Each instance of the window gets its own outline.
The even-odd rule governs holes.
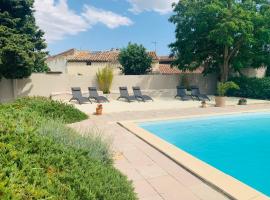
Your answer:
[[[88,62],[87,60],[86,65],[90,66],[92,64],[89,60]]]

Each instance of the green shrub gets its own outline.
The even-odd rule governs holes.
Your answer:
[[[43,123],[37,131],[40,135],[47,137],[48,136],[52,138],[55,142],[81,150],[87,152],[88,156],[93,159],[101,161],[107,163],[111,163],[112,159],[111,144],[109,139],[103,138],[98,130],[91,130],[84,132],[79,135],[75,130],[60,123],[57,121],[51,120]]]
[[[217,95],[220,96],[225,96],[228,91],[229,90],[231,89],[238,90],[240,89],[238,85],[235,83],[231,81],[227,81],[229,82],[221,83],[222,82],[218,83],[217,90]]]
[[[108,144],[100,144],[105,141],[97,136],[89,137],[75,137],[75,131],[65,127],[55,120],[55,124],[52,122],[48,122],[48,118],[52,117],[56,120],[60,114],[46,113],[43,109],[39,107],[42,100],[39,98],[34,100],[38,109],[34,105],[30,106],[21,104],[27,99],[18,100],[15,104],[0,105],[0,199],[22,200],[35,199],[48,199],[57,200],[61,199],[72,200],[133,200],[137,199],[134,193],[131,185],[127,178],[114,168],[110,161],[110,157],[108,148]],[[67,140],[62,139],[67,136]],[[45,103],[49,100],[44,99]],[[91,143],[94,147],[90,148]],[[46,129],[46,123],[49,127]]]
[[[41,116],[49,119],[60,119],[64,121],[66,123],[72,123],[80,121],[88,118],[86,114],[82,112],[77,109],[72,105],[68,104],[58,101],[51,100],[47,98],[43,97],[24,97],[26,98],[21,98],[15,101],[13,105],[15,107],[19,109],[25,109],[31,111],[36,112]]]
[[[40,117],[37,113],[29,111],[30,110],[20,110],[20,108],[18,108],[12,105],[0,105],[0,134],[4,135],[8,133],[17,132],[25,132],[30,131],[30,132],[34,131],[43,123],[44,119],[44,118]]]
[[[265,78],[254,78],[241,77],[237,77],[230,79],[240,86],[240,90],[230,90],[228,91],[228,95],[233,96],[249,98],[262,99],[270,99],[270,79],[269,77]]]

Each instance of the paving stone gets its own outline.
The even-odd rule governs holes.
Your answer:
[[[167,175],[167,176],[158,177],[153,179],[150,179],[149,181],[152,186],[157,190],[164,199],[169,200],[181,200],[179,199],[188,200],[198,200],[200,199],[196,196],[184,186],[178,182],[172,177]]]
[[[224,200],[225,196],[219,192],[218,192],[214,190],[209,186],[203,183],[201,183],[197,185],[193,185],[192,187],[189,187],[192,192],[202,200]]]
[[[135,187],[135,191],[138,195],[139,199],[148,198],[155,196],[159,195],[158,194],[150,184],[145,180],[137,180],[139,181],[134,181],[133,183]]]

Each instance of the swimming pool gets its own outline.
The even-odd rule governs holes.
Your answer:
[[[146,130],[201,160],[263,193],[270,196],[270,112],[262,113],[242,114],[196,118],[153,122],[139,123],[140,127]]]

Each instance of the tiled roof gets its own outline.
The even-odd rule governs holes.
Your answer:
[[[158,60],[159,58],[159,62],[170,62],[174,61],[175,58],[174,57],[166,56],[159,56]]]
[[[68,61],[79,62],[89,61],[96,62],[112,62],[117,60],[119,53],[118,51],[109,51],[105,52],[96,52],[92,53],[88,52],[78,52],[74,55],[69,57],[68,60]]]
[[[75,54],[73,56],[69,56],[68,59],[68,61],[73,62],[83,62],[87,61],[98,62],[113,62],[118,60],[118,58],[120,51],[118,50],[112,50],[112,51],[94,52],[83,52],[79,51]],[[158,58],[155,52],[148,52],[148,53],[154,60],[158,60]]]
[[[172,67],[168,64],[160,64],[159,67],[159,73],[162,74],[179,74],[190,73],[201,74],[203,72],[203,68],[198,68],[197,70],[193,71],[184,71],[177,69],[179,68],[173,67]]]
[[[61,53],[51,56],[50,55],[47,59],[47,61],[50,61],[54,59],[59,57],[63,57],[70,56],[75,54],[77,50],[73,48],[74,49],[70,49]]]
[[[178,68],[174,67],[173,68],[168,64],[160,64],[159,67],[159,73],[162,74],[180,74],[181,72]]]

